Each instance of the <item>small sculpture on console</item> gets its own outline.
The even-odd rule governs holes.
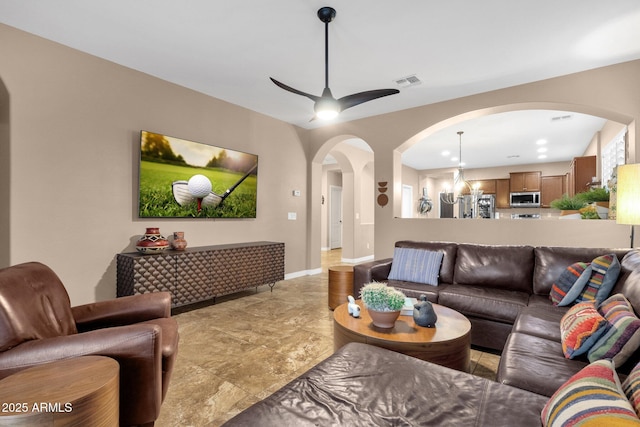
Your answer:
[[[355,318],[359,318],[360,316],[360,308],[355,302],[355,300],[353,296],[349,295],[348,298],[348,313]]]
[[[431,303],[427,299],[426,295],[422,294],[424,295],[420,295],[420,301],[414,305],[413,317],[416,324],[420,326],[427,327],[431,328],[435,326],[437,320],[437,316]]]

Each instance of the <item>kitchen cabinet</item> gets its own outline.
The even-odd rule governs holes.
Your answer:
[[[541,171],[533,171],[531,172],[522,172],[510,173],[510,192],[524,192],[541,191]]]
[[[561,198],[565,191],[565,175],[558,175],[556,176],[543,176],[541,179],[541,207],[545,208],[549,208],[551,201]]]
[[[482,190],[483,194],[496,194],[496,179],[490,179],[488,180],[468,180],[469,184],[473,187],[474,185],[478,184],[480,190]],[[461,193],[466,195],[470,194],[470,189],[466,186],[464,186]]]
[[[510,179],[496,179],[496,209],[506,209],[510,208]]]
[[[595,177],[597,173],[596,168],[596,156],[585,156],[583,157],[577,157],[572,160],[569,171],[567,175],[568,187],[568,191],[569,196],[573,196],[577,193],[587,191],[590,187],[593,177]]]

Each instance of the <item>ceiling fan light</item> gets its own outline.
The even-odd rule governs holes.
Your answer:
[[[334,99],[329,99],[325,98],[317,101],[314,107],[315,113],[318,118],[324,120],[328,120],[336,118],[340,112],[340,107],[338,101]]]

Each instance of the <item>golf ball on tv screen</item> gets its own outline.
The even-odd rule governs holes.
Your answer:
[[[210,181],[205,175],[198,174],[191,177],[188,181],[188,189],[191,194],[195,197],[199,198],[203,198],[210,194],[212,189],[212,185]]]

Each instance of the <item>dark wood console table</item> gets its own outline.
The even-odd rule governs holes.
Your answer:
[[[172,306],[176,307],[203,301],[268,284],[272,289],[276,282],[284,279],[284,243],[263,241],[189,248],[183,251],[168,250],[154,254],[143,254],[136,252],[117,254],[117,297],[159,291],[169,291],[172,295]]]

